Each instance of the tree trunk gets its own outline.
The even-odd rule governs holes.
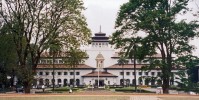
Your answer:
[[[27,81],[25,81],[24,83],[23,81],[24,87],[24,92],[26,93],[30,93],[31,85],[31,83]]]
[[[163,83],[162,87],[163,91],[164,94],[168,94],[169,92],[169,77],[165,77],[164,79],[163,77]]]
[[[73,69],[73,74],[74,72],[73,79],[74,79],[73,82],[73,86],[74,88],[76,83],[75,76],[75,69]]]
[[[124,69],[122,64],[123,76],[123,88],[124,86],[124,81],[125,83],[124,78]]]

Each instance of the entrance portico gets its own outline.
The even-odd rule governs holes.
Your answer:
[[[98,81],[98,72],[96,71],[97,72],[92,72],[82,76],[83,79],[85,84],[94,85],[92,86],[98,87],[98,82],[99,84],[99,87],[103,87],[107,85],[115,85],[113,84],[117,83],[117,78],[118,76],[112,74],[107,72],[99,72],[99,83]]]

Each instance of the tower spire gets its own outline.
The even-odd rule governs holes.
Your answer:
[[[101,32],[101,24],[100,26],[100,34]]]

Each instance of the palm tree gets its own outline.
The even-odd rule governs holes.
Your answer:
[[[65,62],[68,66],[69,65],[70,68],[73,69],[73,87],[74,87],[76,83],[75,78],[75,73],[76,75],[75,70],[77,67],[77,66],[83,62],[84,62],[84,60],[87,55],[87,54],[79,49],[73,48],[71,47],[69,51],[69,53],[68,51],[65,58]]]
[[[136,73],[136,44],[135,46],[134,44],[133,49],[129,50],[128,55],[129,53],[129,57],[131,60],[131,62],[133,58],[134,71],[134,78],[135,82],[134,85],[136,93],[137,91],[137,86]]]
[[[136,64],[137,58],[139,55],[139,59],[144,59],[144,56],[143,56],[145,52],[142,51],[146,49],[142,48],[141,48],[137,45],[141,43],[140,42],[141,38],[139,37],[135,38],[133,38],[129,41],[130,40],[126,40],[130,42],[129,46],[127,48],[123,48],[127,50],[125,53],[125,56],[131,59],[131,62],[133,58],[134,72],[134,78],[135,82],[134,87],[135,85],[135,90],[137,93],[137,87],[136,72]]]
[[[128,59],[127,61],[126,58],[122,56],[118,59],[118,64],[122,66],[123,78],[123,84],[122,84],[124,88],[124,81],[125,83],[124,78],[124,70],[123,66],[128,63]]]

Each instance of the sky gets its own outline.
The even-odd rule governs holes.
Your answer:
[[[117,14],[121,5],[129,0],[82,0],[84,1],[84,5],[86,8],[85,13],[84,11],[85,16],[87,19],[88,26],[91,30],[92,34],[96,33],[100,31],[100,24],[101,26],[101,31],[107,34],[107,35],[111,35],[114,31],[115,19],[116,21]]]
[[[84,14],[87,20],[88,26],[88,28],[90,28],[93,35],[98,32],[100,31],[100,24],[101,26],[101,30],[102,32],[107,34],[107,36],[111,35],[115,30],[114,29],[116,18],[119,11],[121,5],[129,1],[130,0],[83,0],[84,4],[84,6],[86,7],[86,11],[85,9]],[[199,7],[199,0],[192,0],[192,2],[187,6],[192,9],[193,9],[193,11],[182,16],[183,15],[179,15],[178,14],[177,19],[181,20],[182,19],[186,19],[187,23],[188,22],[192,20],[197,18],[195,17],[194,17],[192,13],[194,13],[197,11],[199,11],[198,9],[199,9],[196,5],[196,3]],[[199,39],[197,38],[190,42],[190,44],[195,45],[197,48],[194,52],[193,54],[199,57]]]

